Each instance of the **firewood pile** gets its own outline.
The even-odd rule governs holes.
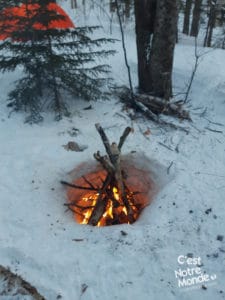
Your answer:
[[[164,99],[147,94],[143,94],[137,93],[132,94],[127,87],[124,86],[117,89],[117,94],[123,104],[124,103],[126,107],[134,109],[135,111],[143,113],[147,118],[155,122],[160,123],[163,125],[168,125],[160,119],[160,115],[163,114],[169,116],[175,117],[181,120],[186,120],[191,121],[191,118],[189,112],[183,108],[183,101],[168,101]]]

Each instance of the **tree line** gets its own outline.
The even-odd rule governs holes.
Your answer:
[[[23,75],[14,85],[8,96],[8,105],[15,110],[25,110],[29,112],[29,121],[38,121],[42,119],[41,112],[47,106],[55,111],[57,119],[68,114],[65,97],[72,96],[71,98],[96,99],[106,95],[104,91],[106,85],[109,81],[109,65],[101,64],[99,60],[113,54],[112,50],[104,50],[104,44],[115,41],[110,38],[92,38],[92,33],[98,27],[68,27],[58,28],[51,25],[55,22],[65,21],[65,15],[61,15],[55,10],[50,8],[54,0],[0,0],[0,36],[2,40],[0,44],[0,71],[14,71],[19,67],[23,67]],[[172,74],[175,44],[178,40],[178,20],[179,12],[183,9],[184,16],[183,27],[183,33],[198,36],[203,0],[188,0],[184,2],[180,0],[110,0],[109,8],[112,13],[116,11],[126,19],[133,13],[135,20],[135,25],[137,52],[137,64],[139,83],[139,92],[168,101],[173,97],[172,85]],[[217,0],[207,1],[208,22],[204,45],[211,46],[212,34],[218,11]],[[73,0],[71,4],[73,8],[79,4]],[[23,13],[14,13],[23,7]],[[85,0],[82,0],[82,5],[85,5]]]

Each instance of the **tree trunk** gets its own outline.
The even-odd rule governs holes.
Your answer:
[[[110,7],[110,11],[111,13],[115,12],[115,8],[116,9],[114,0],[110,0],[110,4],[109,2]]]
[[[130,18],[131,4],[131,0],[125,0],[125,15],[126,19],[129,19]]]
[[[71,0],[71,8],[74,9],[78,7],[77,4],[77,0]]]
[[[211,47],[212,36],[213,34],[213,30],[215,26],[216,18],[216,9],[217,11],[216,2],[218,1],[210,1],[210,8],[208,21],[206,33],[204,41],[204,47]]]
[[[150,52],[152,35],[154,30],[154,26],[156,10],[156,0],[135,0],[135,9],[136,31],[136,41],[137,47],[138,65],[139,89],[144,92],[149,92],[149,79],[150,77],[149,68]]]
[[[172,75],[173,61],[174,51],[176,40],[177,27],[178,13],[178,4],[176,0],[158,0],[157,3],[156,20],[154,30],[154,34],[152,44],[152,49],[151,51],[149,68],[150,78],[151,79],[147,81],[150,87],[149,93],[150,92],[156,96],[164,98],[167,100],[172,96]]]
[[[190,20],[190,16],[192,5],[192,0],[186,0],[185,10],[184,15],[183,32],[185,34],[189,35]]]
[[[202,0],[195,0],[195,3],[193,12],[193,16],[191,30],[191,34],[189,35],[196,37],[198,36],[199,28],[200,19],[201,11]]]

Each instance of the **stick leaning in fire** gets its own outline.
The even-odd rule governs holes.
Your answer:
[[[105,208],[105,202],[107,206],[107,200],[105,201],[101,199],[102,196],[105,192],[109,185],[112,186],[117,186],[120,196],[123,201],[126,208],[128,212],[128,216],[132,214],[132,210],[127,199],[126,193],[124,185],[121,167],[120,160],[120,152],[125,140],[131,131],[131,127],[127,127],[124,132],[120,139],[119,144],[113,143],[110,145],[108,138],[100,124],[95,124],[96,128],[100,135],[106,150],[107,156],[100,156],[100,152],[94,153],[94,158],[101,163],[103,167],[107,172],[108,174],[106,178],[102,188],[100,191],[99,196],[96,207],[93,211],[88,223],[95,226],[98,223],[104,212]],[[102,212],[103,209],[103,213]]]

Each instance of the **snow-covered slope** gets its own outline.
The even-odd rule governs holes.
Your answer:
[[[188,105],[194,122],[181,124],[187,128],[189,133],[160,128],[155,124],[142,119],[131,121],[121,109],[121,105],[114,99],[105,102],[91,103],[93,110],[82,110],[88,103],[78,102],[72,111],[72,116],[57,123],[53,121],[51,116],[46,115],[44,123],[32,126],[23,123],[24,116],[20,114],[13,114],[10,119],[4,101],[7,93],[18,74],[0,74],[1,92],[0,119],[0,264],[9,267],[35,286],[46,299],[86,300],[183,299],[225,299],[225,261],[225,203],[225,171],[225,83],[225,52],[221,50],[214,50],[203,56],[196,75]],[[124,152],[137,151],[164,167],[164,179],[169,179],[167,184],[158,194],[151,205],[147,207],[138,222],[134,224],[100,228],[79,225],[75,223],[72,214],[65,211],[66,191],[58,181],[67,177],[68,172],[82,162],[90,159],[96,150],[104,150],[94,125],[99,120],[111,139],[117,141],[124,128],[129,125],[135,129],[124,146]],[[178,94],[183,91],[188,80],[194,63],[194,50],[192,46],[177,45],[175,57],[174,78],[175,89]],[[184,256],[199,258],[201,271],[210,276],[210,281],[192,285],[188,288],[180,286],[175,271],[191,269],[195,276],[196,260],[188,260],[189,264],[179,264],[178,257],[183,262]],[[126,75],[120,43],[116,45],[119,52],[111,61],[114,77],[126,83]],[[130,61],[134,78],[136,78],[136,60],[134,35],[130,35],[133,29],[129,28],[127,38]],[[61,146],[72,140],[89,147],[83,152],[68,152]],[[74,127],[80,130],[76,137],[70,137]],[[149,128],[151,133],[148,137],[142,134]]]

